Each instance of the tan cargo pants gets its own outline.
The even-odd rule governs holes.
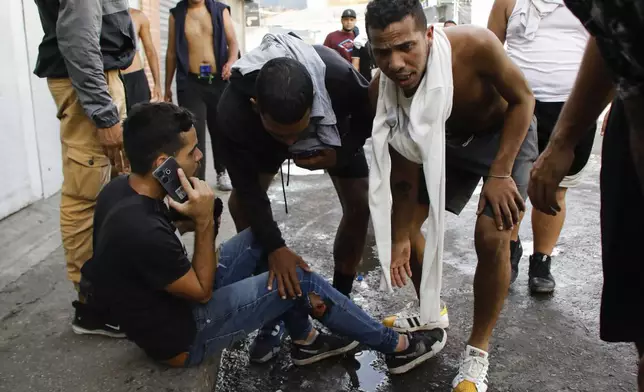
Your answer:
[[[97,196],[103,186],[109,182],[111,174],[111,165],[97,137],[95,123],[85,114],[69,78],[50,78],[47,82],[58,110],[57,116],[60,121],[60,133],[62,148],[62,159],[63,179],[60,210],[60,224],[63,244],[66,260],[68,278],[77,285],[80,281],[80,270],[83,264],[93,256],[93,217]],[[122,119],[126,117],[125,91],[118,70],[105,72],[106,78],[111,96],[118,108]]]

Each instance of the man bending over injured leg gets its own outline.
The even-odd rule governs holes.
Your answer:
[[[474,282],[474,320],[472,330],[459,371],[453,383],[454,392],[470,391],[483,392],[487,390],[488,353],[489,341],[507,294],[510,280],[510,240],[512,231],[522,217],[531,167],[537,156],[537,136],[532,122],[534,101],[531,91],[521,72],[507,56],[502,45],[493,33],[485,29],[473,26],[457,26],[443,30],[452,49],[453,100],[451,115],[446,124],[446,169],[445,202],[447,210],[458,215],[470,199],[481,178],[485,180],[478,207],[475,231],[475,245],[478,261]],[[421,4],[416,0],[372,0],[367,6],[366,25],[377,66],[382,72],[371,84],[371,98],[375,108],[381,76],[389,78],[398,86],[401,112],[405,110],[405,101],[410,107],[416,91],[426,72],[434,38],[434,26],[428,26]],[[406,159],[391,148],[391,185],[393,201],[391,274],[393,285],[406,285],[406,276],[410,275],[418,293],[425,246],[421,225],[428,216],[429,200],[421,166]],[[412,325],[399,318],[392,323],[401,330]]]
[[[386,354],[386,363],[391,374],[405,373],[430,358],[444,347],[446,333],[441,329],[404,334],[398,333],[373,319],[320,276],[310,271],[302,260],[295,271],[299,285],[293,297],[278,294],[277,279],[270,280],[267,288],[268,272],[252,276],[257,270],[268,271],[268,253],[248,229],[226,241],[216,251],[214,246],[218,226],[213,209],[215,197],[207,182],[194,177],[204,154],[199,150],[194,118],[187,110],[168,103],[137,104],[124,124],[125,150],[132,163],[132,175],[117,178],[105,186],[98,197],[94,236],[95,254],[82,268],[83,279],[92,289],[91,300],[116,319],[125,333],[153,359],[175,366],[194,366],[238,341],[270,320],[283,319],[292,339],[292,358],[295,365],[307,365],[353,350],[359,342]],[[170,206],[193,221],[195,234],[194,253],[190,261],[165,204],[167,193],[152,173],[169,157],[174,157],[180,168],[177,172],[189,200],[181,204],[170,199]],[[317,332],[308,315],[313,315],[324,325],[344,338]]]

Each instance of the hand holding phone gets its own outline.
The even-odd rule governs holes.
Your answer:
[[[158,168],[154,170],[153,175],[172,199],[180,203],[184,202],[189,198],[182,185],[178,175],[178,171],[180,168],[174,157],[168,157]]]
[[[189,181],[182,169],[178,169],[177,174],[182,187],[187,195],[187,201],[181,203],[172,198],[169,201],[170,207],[174,209],[178,212],[189,217],[194,220],[196,224],[206,224],[212,222],[214,219],[215,196],[213,191],[206,182],[197,178],[193,177]]]

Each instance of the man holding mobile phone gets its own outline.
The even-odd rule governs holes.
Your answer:
[[[349,296],[365,244],[369,217],[368,198],[368,168],[363,149],[366,138],[370,137],[373,117],[367,94],[368,84],[353,66],[327,47],[317,46],[303,48],[319,58],[325,67],[325,73],[311,73],[303,63],[291,58],[279,57],[268,60],[260,70],[243,75],[237,68],[233,68],[230,84],[222,96],[218,109],[220,137],[223,155],[234,186],[228,204],[238,232],[250,227],[263,247],[268,251],[271,275],[277,278],[280,293],[290,298],[301,292],[295,268],[306,263],[288,247],[272,215],[271,204],[266,192],[272,180],[284,161],[293,157],[296,165],[308,169],[325,169],[331,177],[343,210],[343,215],[335,238],[333,255],[335,264],[333,286],[344,295]],[[335,116],[342,147],[322,147],[307,156],[291,154],[289,148],[302,139],[316,119],[311,119],[314,108],[314,77],[316,83],[328,91],[315,91],[316,96],[327,92],[330,100],[329,109]],[[283,323],[268,323],[251,346],[250,359],[255,362],[267,362],[278,352],[284,332]]]
[[[213,215],[215,195],[206,182],[194,177],[204,154],[199,150],[193,116],[186,110],[168,103],[137,104],[124,124],[124,144],[132,163],[132,174],[114,179],[99,194],[95,218],[95,257],[82,268],[83,277],[92,287],[92,300],[116,318],[126,334],[153,359],[172,366],[195,366],[256,330],[266,320],[284,318],[293,342],[291,353],[295,366],[310,365],[326,358],[343,354],[356,348],[359,342],[384,353],[389,371],[393,374],[405,373],[435,355],[445,345],[446,331],[440,330],[399,334],[375,320],[331,286],[323,277],[311,272],[302,261],[295,272],[300,288],[297,298],[283,299],[273,275],[266,272],[253,276],[257,271],[267,271],[267,253],[249,229],[224,242],[215,250],[217,216]],[[188,198],[183,204],[169,198],[169,205],[194,222],[195,240],[192,262],[188,257],[176,228],[167,215],[168,209],[164,201],[167,196],[162,177],[155,176],[153,171],[167,162],[170,156],[176,161],[175,172]],[[310,321],[312,315],[331,330],[347,338],[318,331]]]

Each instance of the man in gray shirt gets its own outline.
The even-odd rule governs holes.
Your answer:
[[[93,247],[92,241],[94,208],[99,190],[110,180],[112,165],[118,173],[128,171],[127,159],[123,156],[121,120],[126,116],[124,88],[118,71],[130,65],[135,54],[135,31],[129,15],[127,0],[36,0],[44,33],[34,74],[47,79],[48,85],[57,107],[61,133],[63,180],[60,211],[61,230],[67,265],[68,277],[79,292],[79,301],[73,301],[76,313],[72,326],[76,333],[91,333],[119,337],[124,335],[109,322],[107,315],[87,305],[87,292],[80,290],[80,270],[83,264],[92,257]]]

